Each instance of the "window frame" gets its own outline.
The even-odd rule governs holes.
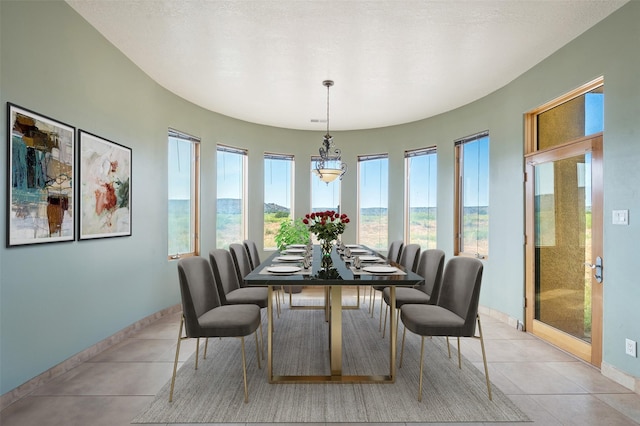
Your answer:
[[[264,152],[263,157],[263,170],[264,172],[263,177],[265,177],[266,171],[266,166],[265,161],[268,159],[274,160],[289,161],[291,162],[291,169],[289,178],[290,180],[289,200],[290,208],[290,220],[294,220],[295,218],[295,155],[291,154],[285,154],[269,152]],[[274,245],[273,247],[267,246],[265,243],[266,234],[265,233],[265,228],[263,225],[263,248],[265,251],[277,249]],[[263,182],[263,204],[266,204],[265,186],[266,178]],[[264,205],[263,207],[263,215],[264,213]]]
[[[388,249],[389,239],[389,222],[388,224],[389,216],[389,153],[381,153],[379,154],[373,154],[359,155],[357,158],[357,194],[356,194],[357,210],[356,242],[359,244],[366,244],[361,242],[361,178],[360,180],[362,171],[361,166],[364,162],[383,159],[387,161],[386,200],[386,207],[387,211],[386,216],[387,219],[386,240],[382,247],[370,247],[382,250]]]
[[[183,132],[170,128],[168,130],[168,145],[172,139],[177,139],[190,142],[192,143],[192,156],[191,160],[193,167],[191,171],[191,183],[190,187],[191,205],[191,221],[193,229],[191,236],[193,245],[193,251],[181,253],[179,252],[174,254],[168,253],[168,260],[175,260],[186,257],[198,256],[200,253],[200,205],[200,153],[201,139]],[[168,229],[168,242],[171,237]],[[169,243],[166,248],[169,252]],[[169,155],[166,160],[169,162]],[[167,201],[170,200],[168,195]]]
[[[220,152],[224,152],[241,155],[242,163],[242,167],[241,176],[242,180],[241,185],[242,197],[240,205],[241,205],[241,226],[240,226],[242,235],[238,238],[240,242],[247,238],[248,232],[248,222],[247,218],[248,208],[248,157],[249,153],[247,149],[235,147],[228,145],[218,143],[216,146],[216,175],[217,177],[218,154]],[[215,244],[216,248],[221,248],[218,244],[218,208],[217,203],[218,199],[218,183],[216,177],[216,239]]]
[[[470,143],[478,141],[486,137],[490,145],[489,133],[489,129],[463,138],[458,139],[454,141],[455,159],[454,210],[455,217],[454,220],[454,256],[464,256],[473,257],[481,259],[488,259],[489,255],[488,243],[489,239],[488,218],[487,219],[487,252],[484,253],[464,251],[464,237],[463,235],[464,227],[463,223],[464,219],[464,166],[463,162],[464,152],[464,146]],[[490,181],[489,176],[490,150],[487,155],[487,186]],[[490,205],[489,198],[489,189],[487,189],[487,210]],[[487,211],[487,216],[489,215],[489,211]]]
[[[437,146],[432,146],[410,150],[405,150],[404,154],[405,164],[405,191],[404,206],[405,210],[404,219],[404,237],[408,244],[412,243],[411,236],[411,206],[410,202],[411,178],[410,159],[414,157],[435,155],[436,169],[436,180],[435,184],[436,196],[436,203],[435,207],[436,217],[436,228],[435,233],[436,239],[436,243],[435,247],[426,247],[422,246],[423,251],[430,248],[437,248],[437,236],[438,232],[437,227],[437,216],[438,212],[437,193],[438,188],[437,163]],[[430,180],[427,184],[431,185]]]

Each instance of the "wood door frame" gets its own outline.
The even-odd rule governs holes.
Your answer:
[[[526,329],[534,334],[600,368],[602,356],[602,283],[598,283],[592,276],[592,317],[591,344],[545,324],[535,319],[535,189],[534,168],[537,164],[592,152],[592,257],[592,264],[598,255],[602,257],[603,229],[603,196],[602,151],[603,135],[599,134],[590,135],[546,150],[525,155],[525,188],[526,192],[525,205],[525,230],[526,234],[525,251],[525,323]]]

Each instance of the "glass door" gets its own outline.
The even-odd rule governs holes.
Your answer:
[[[601,154],[602,136],[587,138],[527,157],[528,210],[530,229],[527,242],[531,266],[527,303],[527,316],[531,318],[532,332],[599,367],[601,356],[601,301],[603,276],[602,271],[602,195]]]

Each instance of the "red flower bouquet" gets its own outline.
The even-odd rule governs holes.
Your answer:
[[[316,235],[317,239],[327,241],[329,242],[335,240],[344,232],[346,225],[350,220],[346,214],[340,214],[334,211],[330,210],[329,211],[319,212],[315,212],[305,215],[303,222],[304,224],[308,225],[310,232]]]

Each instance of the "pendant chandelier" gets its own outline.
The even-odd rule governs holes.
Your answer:
[[[316,168],[313,170],[322,181],[328,184],[338,178],[342,179],[347,169],[347,165],[341,161],[341,150],[335,147],[333,143],[333,138],[329,132],[329,89],[335,83],[331,80],[326,80],[321,83],[327,88],[327,131],[323,138],[323,142],[319,150],[320,157],[316,162]]]

